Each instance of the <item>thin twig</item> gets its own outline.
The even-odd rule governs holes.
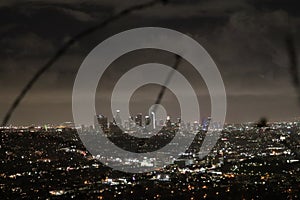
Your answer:
[[[160,104],[165,92],[166,88],[166,87],[169,83],[176,70],[177,70],[180,64],[182,58],[178,55],[176,55],[176,59],[174,64],[173,66],[173,70],[169,73],[167,78],[164,84],[164,85],[161,86],[161,89],[159,93],[155,102],[154,108],[153,109],[154,114],[157,108],[157,104]]]

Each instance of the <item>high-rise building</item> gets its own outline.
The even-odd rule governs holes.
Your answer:
[[[150,113],[150,117],[152,128],[152,129],[156,129],[156,116],[154,112],[152,112]]]
[[[134,126],[135,128],[135,123],[133,117],[131,116],[128,117],[129,127],[127,128],[132,129]]]
[[[166,124],[165,123],[163,119],[160,119],[159,122],[159,126],[162,127]]]
[[[209,118],[204,118],[202,122],[202,129],[205,131],[207,131],[209,126],[211,122],[211,117],[207,117]]]
[[[145,126],[146,126],[150,125],[151,121],[150,117],[147,115],[145,117]]]
[[[140,126],[141,128],[142,126],[142,114],[140,113],[135,116],[135,121],[136,125]]]
[[[199,129],[199,122],[198,121],[194,121],[193,124],[193,131],[198,131]]]
[[[172,124],[170,116],[167,116],[166,125],[167,128],[171,128],[172,126]]]
[[[96,118],[97,122],[103,131],[105,131],[108,127],[108,121],[107,117],[103,116],[105,115],[99,114],[101,115],[96,115]]]
[[[114,118],[115,122],[117,126],[121,126],[122,125],[122,121],[120,115],[120,110],[116,110],[116,114]]]
[[[178,127],[182,126],[181,125],[181,118],[177,118],[176,125]]]

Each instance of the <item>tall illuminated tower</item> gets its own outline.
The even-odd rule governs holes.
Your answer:
[[[151,112],[150,116],[151,124],[153,129],[156,129],[156,117],[154,112]]]
[[[117,126],[118,124],[118,126],[122,125],[122,123],[120,115],[120,110],[116,110],[115,122]]]

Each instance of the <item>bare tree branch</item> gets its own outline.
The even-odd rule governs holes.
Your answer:
[[[157,104],[160,104],[165,92],[166,88],[166,87],[169,83],[176,70],[177,70],[180,64],[182,58],[178,55],[176,55],[176,57],[174,58],[176,58],[175,62],[173,66],[173,70],[169,73],[163,86],[161,86],[161,89],[159,93],[155,102],[154,109],[153,107],[153,112],[155,112],[157,108]]]

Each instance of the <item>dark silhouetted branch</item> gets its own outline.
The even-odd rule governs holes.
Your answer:
[[[161,86],[161,89],[159,93],[155,102],[155,104],[160,104],[165,92],[166,88],[166,87],[169,83],[176,70],[177,70],[180,64],[182,58],[178,55],[176,55],[176,59],[174,65],[173,64],[173,69],[168,75],[168,77],[167,77],[165,82],[164,85]],[[154,112],[155,112],[157,108],[157,105],[154,105],[153,113]]]

